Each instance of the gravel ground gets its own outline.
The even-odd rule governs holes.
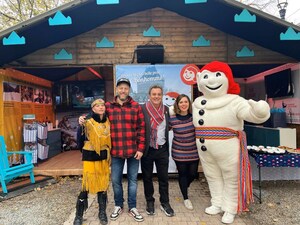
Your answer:
[[[54,225],[63,224],[69,217],[72,212],[74,212],[76,199],[80,190],[81,180],[77,177],[65,177],[57,179],[57,183],[46,186],[42,188],[38,188],[26,194],[0,202],[0,225]],[[263,181],[262,185],[263,187],[263,201],[260,205],[257,199],[250,207],[250,212],[241,214],[240,217],[247,225],[300,225],[300,181]],[[203,178],[199,178],[199,185],[203,185]],[[254,186],[258,185],[254,181]]]
[[[42,188],[36,188],[35,190],[19,196],[5,200],[0,203],[0,225],[56,225],[61,224],[69,218],[70,214],[75,208],[76,200],[80,190],[81,180],[75,177],[71,178],[65,177],[63,178],[57,178],[57,183],[51,184],[50,183],[46,186]]]
[[[295,181],[262,181],[262,205],[256,198],[254,204],[251,205],[249,213],[243,213],[241,216],[246,223],[247,224],[252,225],[300,225],[300,212],[299,214],[300,206],[300,180]],[[254,182],[254,186],[258,186],[257,182]]]

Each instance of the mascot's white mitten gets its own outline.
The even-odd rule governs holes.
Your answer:
[[[270,114],[270,108],[267,102],[261,100],[257,102],[251,99],[247,101],[248,102],[252,109],[253,115],[255,115],[260,118],[264,118],[267,117],[267,119],[269,118]]]
[[[270,115],[270,110],[268,104],[264,101],[259,101],[247,100],[239,96],[240,88],[238,84],[234,81],[232,72],[230,68],[226,63],[215,61],[204,66],[197,75],[197,79],[198,89],[203,95],[195,99],[193,106],[193,121],[196,131],[196,142],[204,173],[208,182],[211,195],[211,206],[205,209],[206,213],[214,215],[225,211],[221,221],[227,224],[233,222],[237,212],[248,211],[248,206],[252,200],[252,188],[251,171],[245,138],[243,130],[244,121],[255,123],[261,123],[266,121]]]

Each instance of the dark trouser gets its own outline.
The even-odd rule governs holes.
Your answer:
[[[155,149],[150,147],[148,150],[148,154],[144,157],[142,157],[141,164],[142,173],[143,177],[144,190],[144,194],[147,202],[154,202],[155,200],[153,196],[154,192],[153,179],[152,181],[153,175],[153,171],[154,163],[155,163],[159,185],[160,202],[163,203],[169,203],[168,178],[169,156],[169,150],[166,145],[159,149]]]
[[[197,178],[198,174],[198,170],[199,160],[195,161],[187,162],[183,162],[175,161],[177,168],[179,176],[179,183],[180,189],[184,199],[188,199],[188,188],[194,179]]]

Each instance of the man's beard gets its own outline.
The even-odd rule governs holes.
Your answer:
[[[120,97],[118,98],[122,101],[126,101],[127,97],[127,95],[125,98],[120,98]]]
[[[123,101],[123,102],[127,100],[128,96],[128,95],[123,96],[125,97],[121,97],[118,93],[117,95],[119,99],[119,100]]]

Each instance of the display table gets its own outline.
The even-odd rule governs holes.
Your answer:
[[[257,168],[258,168],[259,184],[259,195],[254,195],[259,199],[260,203],[262,202],[261,193],[261,179],[262,181],[261,172],[261,168],[264,167],[275,167],[273,168],[283,167],[300,168],[300,154],[287,153],[283,154],[272,154],[260,153],[256,153],[252,151],[248,151],[249,155],[255,160]]]

